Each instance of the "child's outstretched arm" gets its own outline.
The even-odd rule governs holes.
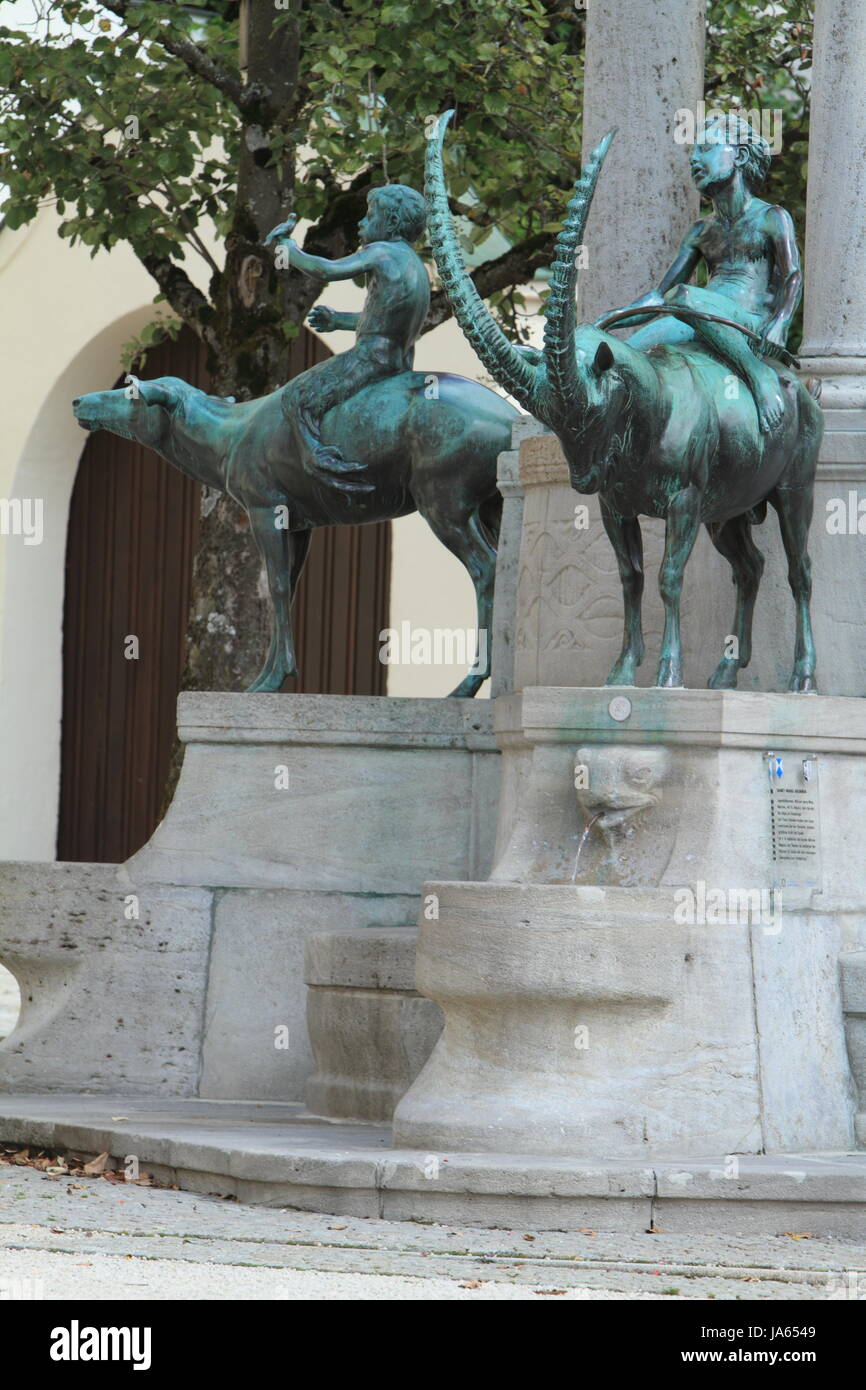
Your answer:
[[[263,242],[265,246],[277,245],[286,249],[290,265],[306,274],[324,281],[337,281],[355,278],[374,269],[378,261],[376,247],[368,246],[349,256],[333,260],[309,254],[302,250],[289,235],[296,222],[293,216],[285,222],[279,224],[270,231]]]

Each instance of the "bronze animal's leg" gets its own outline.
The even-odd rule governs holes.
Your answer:
[[[294,584],[305,556],[308,536],[299,545],[294,534],[276,526],[276,512],[273,506],[248,508],[248,512],[255,541],[265,566],[273,616],[272,636],[269,651],[262,670],[249,688],[249,692],[278,691],[287,676],[297,674],[291,618],[291,601]],[[296,566],[296,556],[300,556],[300,561]]]
[[[666,520],[666,538],[664,555],[659,576],[659,588],[665,610],[665,625],[656,686],[678,688],[683,686],[682,654],[680,626],[680,602],[685,566],[693,548],[700,525],[699,511],[701,494],[695,486],[688,486],[676,494],[669,505]]]
[[[744,514],[723,523],[708,525],[707,529],[715,547],[730,562],[737,591],[736,610],[732,635],[736,640],[736,655],[723,655],[715,671],[707,683],[711,689],[736,689],[738,671],[749,664],[751,653],[752,625],[754,606],[764,567],[764,557],[752,540],[750,523]]]
[[[788,577],[795,603],[796,617],[796,635],[794,665],[788,689],[800,693],[818,693],[815,680],[816,658],[810,616],[811,582],[811,564],[807,545],[813,505],[812,486],[801,489],[777,488],[768,498],[778,513],[783,543],[788,561]]]
[[[490,672],[493,600],[496,560],[496,550],[485,535],[477,510],[466,519],[450,517],[446,520],[433,510],[429,512],[419,505],[419,510],[438,538],[462,563],[471,577],[476,594],[477,612],[476,663],[456,688],[450,693],[450,697],[470,697],[475,695]]]
[[[635,685],[637,669],[643,662],[645,651],[641,621],[641,608],[644,583],[642,536],[638,517],[623,520],[608,505],[603,497],[599,497],[603,523],[616,555],[624,597],[624,631],[622,651],[607,678],[606,685]]]

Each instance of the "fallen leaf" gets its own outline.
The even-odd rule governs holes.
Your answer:
[[[552,1288],[550,1289],[536,1289],[535,1291],[536,1295],[564,1295],[567,1291],[564,1289]]]
[[[102,1153],[92,1160],[84,1164],[83,1172],[89,1176],[100,1175],[104,1172],[109,1155],[107,1151]]]
[[[460,1288],[467,1289],[474,1289],[482,1287],[482,1281],[476,1279],[464,1282],[459,1285]]]
[[[346,1230],[348,1226],[342,1225],[331,1225],[327,1229],[337,1231]]]
[[[580,1228],[578,1232],[587,1236],[593,1237],[597,1235],[596,1231],[590,1228]]]
[[[812,1233],[803,1233],[785,1232],[784,1235],[789,1238],[797,1240],[812,1238]]]
[[[537,1239],[534,1235],[526,1234],[523,1237],[524,1241],[534,1242]]]

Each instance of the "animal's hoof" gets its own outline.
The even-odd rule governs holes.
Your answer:
[[[684,688],[681,666],[677,663],[669,660],[662,660],[659,665],[655,687],[679,689]]]
[[[275,693],[279,691],[286,676],[282,672],[264,670],[247,689],[246,693],[260,693],[264,692]]]
[[[471,675],[464,678],[464,680],[450,693],[448,698],[470,698],[475,696],[480,688],[486,676],[478,675]]]
[[[634,687],[636,683],[636,673],[634,668],[630,665],[626,666],[618,662],[610,672],[605,682],[605,686],[623,686]]]
[[[792,677],[788,689],[791,693],[811,694],[818,694],[817,687],[814,675],[798,675],[795,673]]]
[[[736,689],[740,666],[739,662],[724,658],[719,664],[715,671],[708,681],[708,687],[712,689]]]

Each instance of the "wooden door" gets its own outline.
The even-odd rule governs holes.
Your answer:
[[[187,623],[200,507],[200,487],[140,445],[100,431],[89,438],[81,457],[71,503],[67,543],[63,662],[63,710],[58,859],[121,862],[146,842],[157,824],[169,771],[175,732],[175,707],[185,660]],[[354,526],[316,530],[294,604],[300,677],[285,684],[286,692],[384,694],[386,669],[377,661],[379,631],[387,625],[390,566],[390,525]],[[175,375],[209,390],[203,350],[194,335],[187,330],[148,354],[146,376]],[[306,331],[296,342],[292,375],[329,355],[328,349]],[[138,659],[126,657],[132,634],[138,639]]]

